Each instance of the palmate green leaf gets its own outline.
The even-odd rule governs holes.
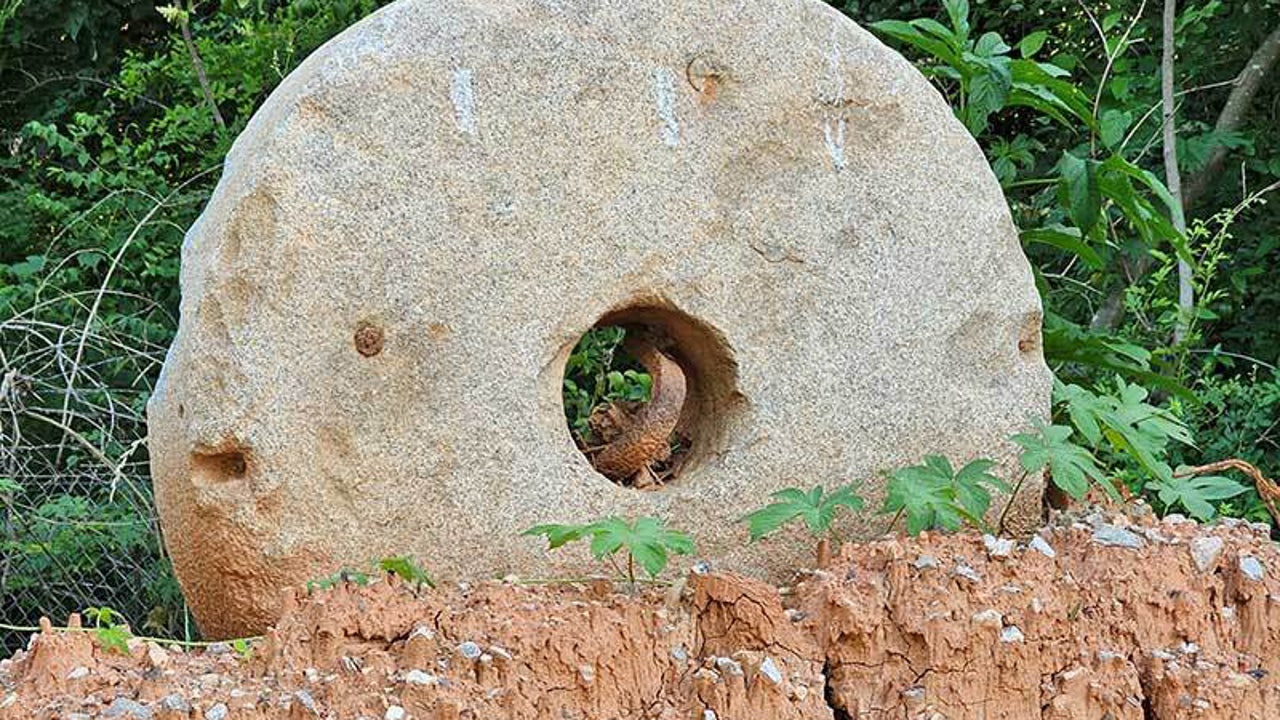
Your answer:
[[[802,518],[810,532],[816,536],[828,531],[835,516],[840,508],[858,511],[864,507],[864,501],[857,493],[854,485],[845,485],[824,496],[823,486],[816,486],[807,493],[796,488],[787,488],[771,495],[775,502],[745,516],[741,520],[747,523],[751,541],[755,542],[797,518]]]
[[[549,549],[556,549],[568,543],[580,540],[587,534],[590,526],[586,525],[540,524],[525,530],[521,534],[527,536],[545,536],[548,541]]]
[[[543,524],[532,527],[521,534],[547,537],[549,549],[556,549],[570,542],[590,538],[590,552],[598,560],[624,550],[649,574],[656,577],[665,568],[670,554],[686,555],[694,552],[693,540],[684,533],[667,528],[660,519],[649,517],[641,517],[631,521],[615,516],[611,516],[586,525]]]
[[[1073,424],[1093,447],[1097,448],[1103,439],[1114,450],[1131,458],[1155,478],[1166,479],[1170,472],[1163,460],[1167,455],[1169,442],[1178,442],[1189,446],[1193,445],[1189,429],[1176,417],[1165,410],[1146,403],[1147,390],[1138,385],[1126,383],[1122,378],[1116,377],[1116,394],[1100,395],[1075,385],[1070,385],[1055,381],[1054,397],[1057,402],[1066,402],[1069,417]]]
[[[660,519],[649,517],[641,517],[631,522],[618,517],[610,517],[587,526],[592,536],[591,549],[593,556],[600,559],[624,549],[654,578],[661,573],[668,561],[668,553],[687,555],[693,552],[693,542],[686,534],[666,528]]]
[[[406,581],[425,585],[434,588],[435,584],[427,572],[408,555],[383,558],[379,563],[379,567],[382,571],[394,574]]]
[[[1038,421],[1036,434],[1016,434],[1011,440],[1023,448],[1020,458],[1021,466],[1028,472],[1038,472],[1048,467],[1051,481],[1074,498],[1082,498],[1087,492],[1091,481],[1101,487],[1112,497],[1119,499],[1119,493],[1111,483],[1107,482],[1104,473],[1091,453],[1086,449],[1070,441],[1073,431],[1071,427],[1056,425],[1048,425]]]
[[[99,645],[106,653],[115,652],[125,656],[129,655],[128,641],[133,637],[126,627],[117,625],[94,628],[93,634]]]
[[[1248,491],[1248,487],[1231,478],[1220,476],[1205,476],[1179,477],[1171,471],[1155,483],[1158,499],[1168,507],[1182,506],[1193,516],[1203,521],[1211,520],[1217,513],[1212,502],[1228,499]]]
[[[939,455],[927,455],[921,465],[902,468],[890,474],[883,513],[903,513],[908,533],[914,535],[926,529],[939,528],[950,531],[958,530],[966,521],[978,527],[983,526],[983,518],[990,507],[992,490],[1009,491],[1008,484],[988,472],[995,464],[986,458],[972,461],[956,472],[947,458]]]

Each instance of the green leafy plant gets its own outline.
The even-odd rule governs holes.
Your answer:
[[[1094,452],[1104,451],[1113,459],[1129,463],[1131,469],[1140,469],[1144,476],[1160,480],[1170,479],[1172,473],[1166,461],[1170,444],[1176,442],[1191,446],[1193,442],[1187,427],[1169,411],[1146,402],[1148,390],[1117,377],[1114,386],[1114,392],[1101,394],[1076,385],[1055,383],[1054,397],[1060,409]],[[1141,490],[1141,481],[1135,489]]]
[[[590,422],[591,415],[598,407],[611,402],[648,402],[652,391],[652,378],[641,366],[622,351],[620,346],[625,336],[624,328],[613,326],[592,328],[580,339],[567,360],[563,384],[563,404],[569,427],[582,445],[590,445],[593,440]]]
[[[1021,433],[1013,436],[1012,440],[1023,448],[1019,458],[1025,473],[1041,472],[1047,468],[1052,482],[1071,496],[1078,499],[1084,497],[1092,483],[1114,498],[1118,498],[1119,494],[1115,487],[1106,480],[1106,474],[1098,464],[1097,459],[1085,448],[1071,441],[1074,431],[1070,426],[1052,425],[1037,421],[1035,433]]]
[[[308,594],[319,590],[326,590],[350,583],[360,586],[369,585],[370,577],[368,573],[346,568],[342,568],[332,574],[324,577],[307,581],[305,586]]]
[[[882,513],[894,515],[889,527],[895,526],[900,517],[905,517],[907,533],[914,535],[928,529],[939,528],[949,531],[956,531],[966,522],[980,528],[986,528],[985,516],[991,505],[992,491],[1011,492],[1009,484],[989,472],[996,463],[986,459],[974,460],[956,471],[948,459],[940,455],[928,455],[922,464],[898,469],[890,474]]]
[[[248,638],[238,638],[230,641],[230,646],[240,659],[246,660],[252,659],[253,649]]]
[[[1163,477],[1152,483],[1156,496],[1164,506],[1166,510],[1181,507],[1193,516],[1203,521],[1211,520],[1217,513],[1215,503],[1236,497],[1248,491],[1248,487],[1231,478],[1215,475],[1193,476],[1185,476],[1179,472],[1170,472],[1167,477]]]
[[[802,519],[809,532],[819,541],[815,553],[819,567],[825,566],[829,557],[829,536],[832,531],[832,522],[841,508],[850,511],[861,510],[865,504],[853,485],[846,485],[824,494],[823,486],[814,486],[808,493],[797,488],[787,488],[771,494],[774,502],[743,517],[742,521],[747,523],[751,542],[755,542],[795,520]]]
[[[122,615],[110,607],[103,606],[85,608],[84,613],[93,623],[93,634],[100,647],[106,652],[116,652],[123,655],[129,655],[128,641],[133,637],[126,620]]]
[[[550,549],[556,549],[573,542],[589,538],[591,553],[596,560],[607,560],[618,574],[634,585],[636,581],[635,567],[637,563],[654,579],[665,569],[671,554],[688,555],[694,551],[693,541],[687,534],[667,528],[662,520],[651,517],[642,517],[629,521],[614,515],[592,523],[580,525],[548,524],[537,525],[524,531],[522,535],[546,537]],[[616,563],[615,556],[624,550],[626,554],[625,569]]]
[[[435,588],[434,582],[427,572],[411,557],[406,555],[384,558],[380,560],[378,566],[384,572],[393,574],[408,582],[413,583],[419,587],[424,586]]]

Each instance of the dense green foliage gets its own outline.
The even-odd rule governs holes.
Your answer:
[[[1028,473],[1046,468],[1073,495],[1111,476],[1163,508],[1267,518],[1257,494],[1232,480],[1178,478],[1172,468],[1235,456],[1280,473],[1280,273],[1280,215],[1266,201],[1280,176],[1280,71],[1270,71],[1232,123],[1223,114],[1247,60],[1280,27],[1280,0],[1183,1],[1177,21],[1178,146],[1188,233],[1178,232],[1161,162],[1160,7],[1134,0],[1071,3],[1043,0],[973,4],[960,0],[851,0],[836,5],[908,56],[935,83],[991,160],[1035,269],[1046,310],[1044,349],[1059,381],[1052,424],[1019,437]],[[0,616],[21,621],[110,602],[140,630],[179,635],[187,629],[151,511],[143,407],[176,324],[181,239],[210,194],[229,144],[274,86],[314,48],[379,5],[379,0],[234,0],[174,4],[163,12],[151,0],[0,0],[0,550]],[[574,349],[566,382],[566,414],[579,439],[589,444],[589,412],[605,400],[644,400],[647,378],[616,351],[622,333],[603,328]],[[991,494],[965,494],[984,468],[954,470],[929,459],[889,502],[917,526],[950,524],[955,507],[981,517]],[[1195,306],[1179,311],[1175,262],[1179,256],[1194,263]]]

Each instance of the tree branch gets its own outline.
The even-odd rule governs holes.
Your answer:
[[[1235,80],[1234,85],[1215,123],[1215,131],[1221,133],[1237,131],[1244,123],[1256,94],[1268,75],[1276,66],[1280,53],[1280,26],[1277,26],[1264,40],[1250,58]],[[1211,152],[1206,164],[1188,180],[1183,195],[1184,207],[1192,208],[1204,200],[1211,186],[1225,166],[1228,149],[1219,144]]]

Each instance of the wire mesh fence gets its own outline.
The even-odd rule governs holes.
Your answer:
[[[37,283],[21,305],[0,306],[0,624],[31,627],[44,615],[61,624],[69,613],[106,605],[123,614],[137,631],[180,637],[186,624],[182,599],[163,550],[150,487],[146,446],[145,404],[161,362],[171,320],[155,304],[136,296],[103,289],[78,293],[48,293]],[[0,630],[0,655],[6,656],[25,643],[25,632]]]

